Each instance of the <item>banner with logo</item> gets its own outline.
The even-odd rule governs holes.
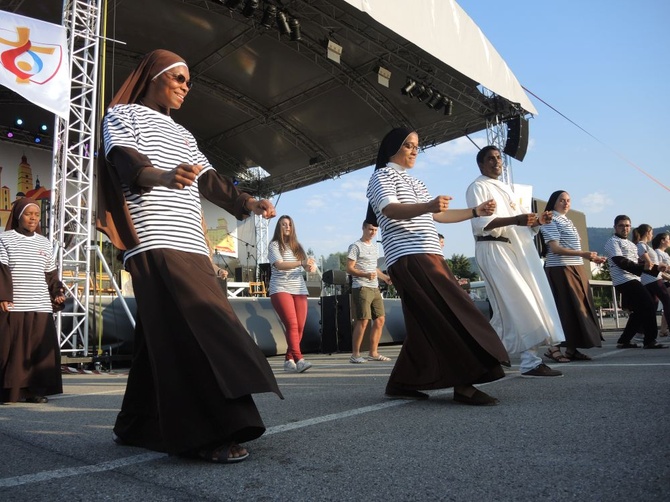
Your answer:
[[[33,103],[65,119],[69,118],[70,96],[70,70],[67,41],[67,35],[65,27],[0,10],[0,84],[16,92]]]

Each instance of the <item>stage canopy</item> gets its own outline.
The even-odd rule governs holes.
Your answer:
[[[425,148],[485,129],[488,121],[496,117],[502,121],[537,112],[509,68],[470,18],[453,0],[401,0],[108,0],[105,16],[101,94],[105,103],[145,53],[159,47],[171,50],[187,59],[194,84],[182,110],[174,112],[174,118],[193,133],[210,161],[222,173],[237,178],[245,189],[265,195],[288,191],[374,164],[379,140],[393,127],[405,125],[418,131]],[[33,142],[32,128],[44,122],[53,124],[53,115],[30,104],[11,91],[0,86],[0,129],[3,141],[19,115],[25,123],[23,134],[15,134],[11,141]],[[61,25],[62,9],[60,0],[38,1],[0,0],[0,9]],[[260,165],[270,176],[249,168]],[[48,136],[40,145],[51,148]]]

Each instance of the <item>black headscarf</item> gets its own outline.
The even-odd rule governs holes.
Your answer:
[[[123,194],[120,180],[113,167],[108,164],[103,147],[101,147],[98,154],[96,229],[106,234],[115,247],[122,250],[130,249],[139,244],[139,239],[135,231]],[[120,104],[130,104],[139,102],[145,94],[148,86],[154,77],[175,65],[185,65],[184,60],[176,54],[166,50],[158,49],[147,54],[124,82],[109,104],[108,108]]]
[[[545,211],[552,211],[555,209],[555,205],[558,200],[559,196],[563,193],[568,193],[564,190],[559,190],[554,192],[553,192],[550,197],[545,208]]]
[[[6,225],[5,230],[16,230],[21,233],[25,233],[19,229],[19,220],[26,207],[32,204],[40,208],[39,203],[35,199],[28,197],[23,197],[23,198],[16,200],[12,205],[9,217]],[[41,234],[41,227],[39,222],[34,233]]]
[[[403,127],[392,129],[382,140],[379,147],[375,169],[375,171],[379,169],[387,166],[391,157],[395,155],[400,149],[407,138],[413,131]],[[369,203],[368,206],[365,222],[374,226],[378,226],[377,216]]]

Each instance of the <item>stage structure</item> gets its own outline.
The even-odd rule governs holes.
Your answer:
[[[107,103],[116,89],[147,51],[160,47],[175,51],[187,60],[194,85],[185,108],[174,113],[175,119],[194,134],[202,151],[221,174],[238,179],[240,188],[258,196],[271,196],[333,178],[374,164],[379,140],[390,128],[404,125],[419,132],[423,149],[487,129],[490,142],[508,151],[510,123],[537,112],[505,62],[456,2],[431,2],[431,9],[412,9],[412,23],[407,23],[407,2],[400,0],[149,0],[125,2],[94,0],[34,2],[1,0],[0,9],[67,26],[71,56],[72,91],[70,120],[58,120],[52,146],[46,137],[41,146],[54,148],[54,216],[52,233],[59,247],[58,265],[72,280],[67,294],[77,300],[70,331],[61,334],[62,352],[73,356],[89,354],[88,307],[93,235],[93,182],[99,103]],[[32,115],[32,122],[44,122],[53,116],[4,89],[0,89],[0,130],[5,134],[16,115]],[[257,263],[265,263],[269,226],[257,219]],[[102,44],[101,25],[110,27],[105,37],[123,42]],[[270,175],[260,178],[250,169],[260,166]],[[147,29],[146,18],[152,18],[152,29]],[[517,134],[516,145],[525,137]]]

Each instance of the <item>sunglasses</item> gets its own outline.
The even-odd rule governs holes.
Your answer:
[[[167,75],[181,85],[182,84],[186,84],[186,85],[189,90],[191,89],[193,84],[191,80],[187,81],[185,76],[182,74],[177,74],[169,72],[165,72],[166,76]]]

